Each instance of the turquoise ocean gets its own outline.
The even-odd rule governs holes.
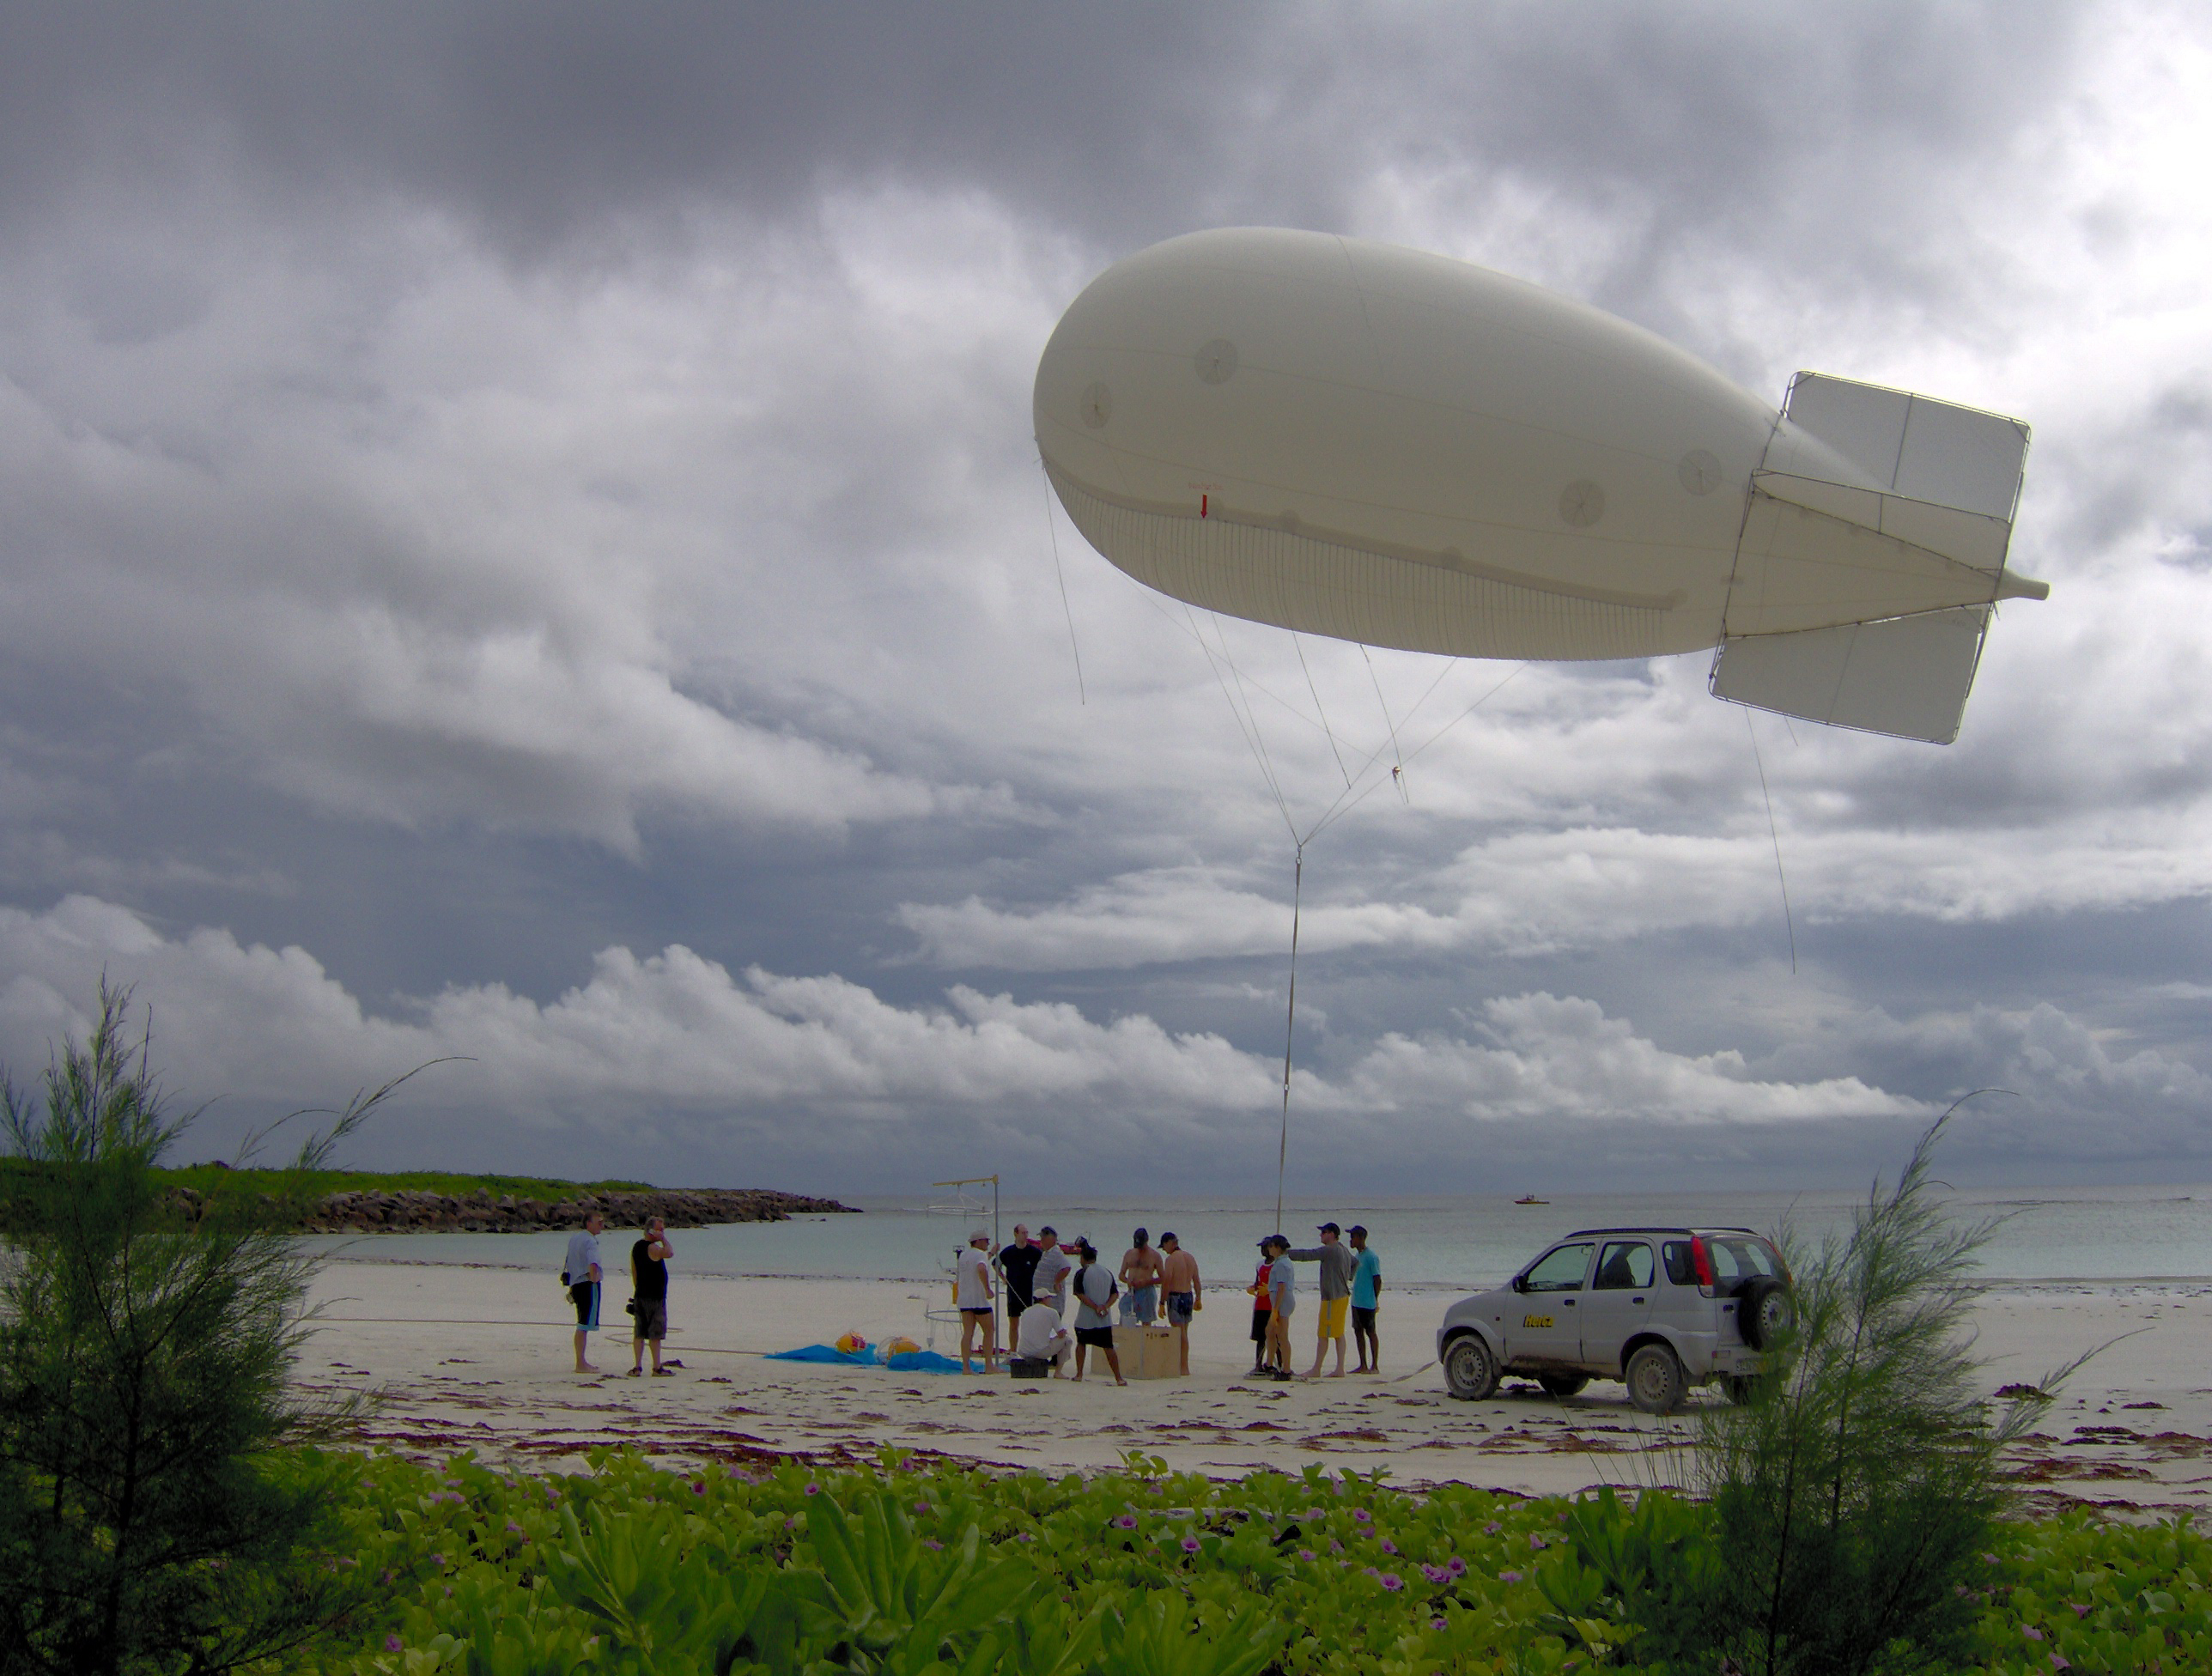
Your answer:
[[[1845,1227],[1864,1193],[1722,1192],[1701,1194],[1553,1195],[1549,1203],[1522,1206],[1502,1196],[1391,1196],[1330,1203],[1304,1198],[1285,1204],[1281,1224],[1296,1245],[1313,1244],[1318,1223],[1365,1224],[1390,1284],[1472,1290],[1500,1283],[1553,1239],[1577,1229],[1616,1225],[1741,1226],[1767,1233],[1786,1226],[1801,1253]],[[1982,1277],[1992,1283],[2212,1281],[2212,1185],[1938,1191],[1948,1213],[1962,1220],[2002,1219],[1982,1260]],[[677,1231],[678,1268],[697,1274],[920,1281],[946,1275],[969,1227],[994,1224],[989,1187],[963,1205],[931,1192],[849,1199],[862,1213]],[[1110,1260],[1118,1258],[1136,1227],[1176,1233],[1212,1283],[1240,1286],[1250,1281],[1259,1238],[1276,1226],[1274,1199],[1007,1196],[996,1207],[997,1239],[1003,1242],[1018,1220],[1034,1230],[1049,1222],[1066,1241],[1086,1234]],[[559,1271],[566,1234],[416,1234],[316,1237],[313,1247],[343,1260],[476,1265]],[[625,1253],[627,1230],[608,1230],[609,1252]]]

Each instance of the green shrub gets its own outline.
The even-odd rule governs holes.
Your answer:
[[[309,1265],[297,1243],[275,1230],[292,1219],[283,1193],[216,1194],[188,1221],[158,1179],[158,1162],[192,1120],[172,1113],[140,1041],[126,1040],[128,994],[101,987],[100,1017],[85,1043],[65,1042],[34,1102],[0,1075],[0,1126],[16,1161],[15,1218],[0,1292],[0,1667],[11,1673],[216,1672],[254,1663],[300,1648],[363,1596],[335,1510],[357,1463],[287,1446],[328,1431],[343,1414],[304,1403],[289,1387]],[[382,1098],[382,1090],[339,1113],[336,1128],[303,1148],[301,1167],[313,1166]]]

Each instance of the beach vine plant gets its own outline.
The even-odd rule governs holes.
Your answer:
[[[601,1451],[586,1473],[541,1476],[491,1470],[465,1454],[428,1466],[386,1454],[350,1458],[343,1507],[354,1556],[382,1584],[382,1606],[316,1655],[315,1667],[337,1676],[846,1676],[860,1672],[959,1676],[1559,1676],[1595,1672],[1707,1676],[1744,1662],[1718,1651],[1667,1654],[1601,1595],[1571,1621],[1553,1599],[1601,1568],[1583,1545],[1601,1526],[1582,1515],[1603,1501],[1528,1500],[1456,1485],[1411,1492],[1320,1466],[1216,1481],[1196,1474],[998,1473],[940,1460],[848,1467],[787,1459],[672,1471],[633,1453]],[[1951,1670],[2007,1676],[2212,1670],[2212,1543],[2186,1522],[2125,1526],[2083,1511],[2056,1521],[1998,1521],[1964,1595],[1970,1626]],[[1718,1555],[1702,1503],[1650,1494],[1609,1503],[1635,1533],[1601,1565],[1659,1579],[1689,1554]]]
[[[345,1545],[333,1497],[345,1480],[332,1460],[292,1446],[337,1431],[349,1407],[305,1400],[288,1378],[309,1316],[303,1302],[313,1260],[285,1230],[298,1221],[300,1184],[398,1084],[362,1094],[303,1145],[293,1171],[253,1171],[254,1186],[179,1202],[158,1169],[198,1113],[177,1110],[150,1066],[150,1023],[132,1037],[129,991],[103,983],[89,1035],[63,1042],[34,1092],[18,1089],[0,1070],[0,1139],[10,1156],[9,1246],[0,1259],[0,1667],[9,1673],[224,1672],[283,1657],[324,1635],[369,1598]]]

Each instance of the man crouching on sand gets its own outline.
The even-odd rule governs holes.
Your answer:
[[[1111,1275],[1097,1266],[1098,1253],[1087,1241],[1079,1249],[1080,1268],[1074,1279],[1074,1289],[1079,1305],[1076,1319],[1075,1382],[1083,1381],[1087,1351],[1092,1348],[1101,1349],[1119,1387],[1126,1385],[1115,1351],[1112,1321],[1106,1312],[1113,1303],[1117,1289]]]

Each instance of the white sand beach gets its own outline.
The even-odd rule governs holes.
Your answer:
[[[924,1289],[911,1283],[676,1277],[666,1354],[686,1363],[676,1378],[629,1380],[629,1319],[610,1301],[615,1324],[592,1339],[598,1379],[574,1374],[568,1300],[550,1276],[509,1268],[341,1259],[323,1268],[314,1290],[323,1315],[300,1372],[311,1388],[371,1388],[382,1398],[368,1436],[416,1454],[472,1448],[489,1461],[568,1470],[599,1445],[630,1444],[674,1462],[757,1460],[766,1454],[865,1460],[884,1445],[997,1466],[1058,1472],[1113,1466],[1131,1448],[1164,1457],[1173,1469],[1227,1475],[1312,1465],[1389,1471],[1394,1485],[1455,1481],[1530,1495],[1681,1481],[1688,1421],[1639,1415],[1618,1383],[1600,1383],[1562,1403],[1522,1386],[1480,1405],[1451,1400],[1432,1362],[1434,1329],[1455,1293],[1400,1290],[1385,1297],[1382,1375],[1280,1384],[1249,1382],[1248,1304],[1240,1291],[1220,1292],[1193,1327],[1191,1377],[1115,1386],[1101,1368],[1085,1382],[915,1374],[768,1361],[763,1353],[830,1340],[849,1327],[872,1339],[915,1329]],[[2160,1513],[2203,1510],[2212,1495],[2212,1378],[2203,1364],[2212,1334],[2212,1284],[2050,1283],[1990,1289],[1976,1315],[1990,1386],[2034,1381],[2093,1346],[2118,1339],[2070,1382],[2036,1435],[2014,1452],[2013,1474],[2042,1507],[2075,1503]],[[1295,1335],[1310,1356],[1310,1313]]]

